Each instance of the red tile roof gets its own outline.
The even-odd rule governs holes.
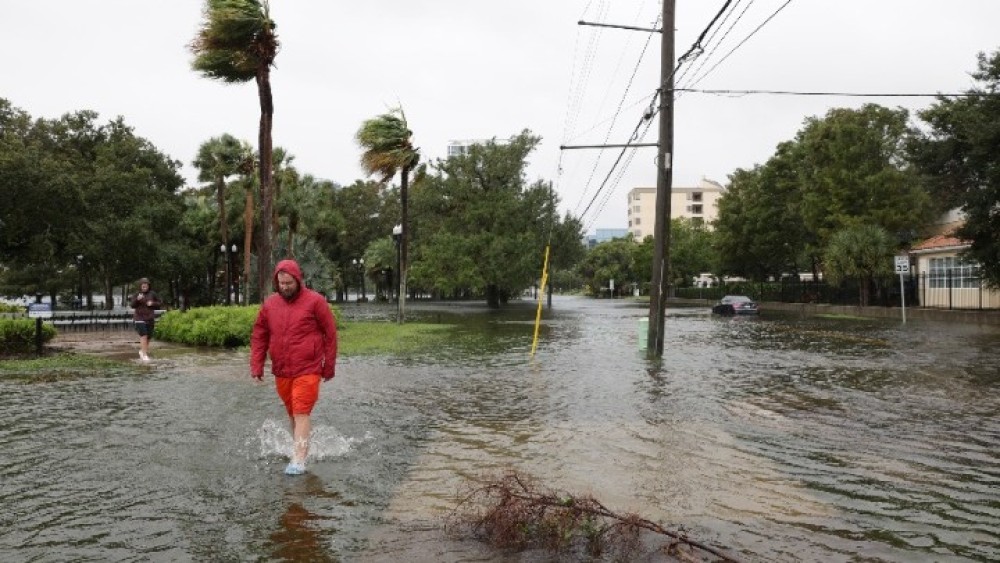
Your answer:
[[[912,251],[929,250],[947,248],[967,247],[971,243],[949,234],[944,235],[937,235],[921,242],[910,249]]]

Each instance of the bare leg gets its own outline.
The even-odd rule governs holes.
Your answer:
[[[293,445],[293,451],[292,462],[297,463],[304,463],[308,454],[309,446],[309,440],[311,432],[311,424],[310,415],[306,414],[297,414],[291,418]]]
[[[144,358],[148,357],[149,340],[149,336],[140,336],[140,355]]]

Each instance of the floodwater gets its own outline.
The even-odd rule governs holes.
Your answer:
[[[316,411],[313,455],[303,478],[282,475],[290,445],[285,416],[271,385],[250,382],[245,351],[202,351],[155,343],[153,364],[93,378],[47,382],[0,380],[0,561],[546,561],[547,555],[498,552],[475,541],[445,535],[442,525],[467,480],[511,467],[532,475],[549,488],[594,496],[612,509],[636,513],[749,561],[995,561],[1000,559],[1000,328],[954,324],[809,318],[764,314],[759,318],[717,318],[702,309],[669,310],[663,363],[648,361],[639,349],[638,325],[646,310],[626,302],[565,297],[546,313],[536,359],[529,359],[535,307],[526,303],[495,314],[474,305],[410,308],[415,318],[457,324],[452,343],[433,353],[407,358],[343,358],[335,381],[323,385]],[[345,305],[345,315],[387,314],[374,307]]]

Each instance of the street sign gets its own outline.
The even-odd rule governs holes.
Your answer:
[[[910,272],[910,266],[909,257],[906,255],[898,255],[894,257],[895,271],[899,276],[900,282],[900,292],[901,304],[902,322],[906,324],[906,313],[904,275],[908,275]]]
[[[28,318],[50,318],[53,316],[52,303],[32,303],[28,305]]]
[[[905,255],[901,256],[895,256],[895,273],[902,275],[903,274],[907,274],[910,272],[910,268],[909,257]]]

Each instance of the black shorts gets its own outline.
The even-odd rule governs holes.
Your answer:
[[[140,337],[145,336],[152,338],[155,326],[155,321],[151,320],[149,321],[135,321],[135,327],[137,332]]]

